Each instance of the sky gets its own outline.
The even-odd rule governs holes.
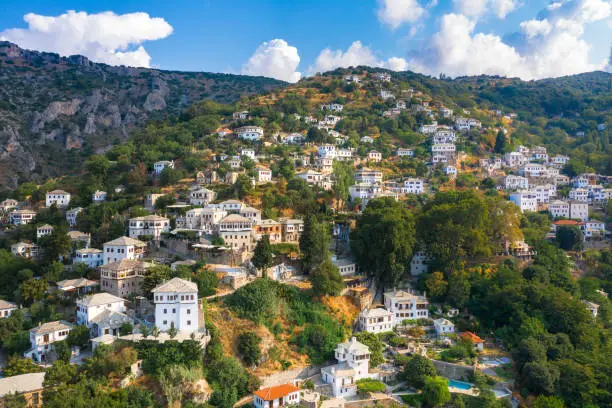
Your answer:
[[[120,0],[2,0],[0,7],[0,39],[14,42],[24,48],[58,53],[62,55],[82,54],[95,61],[115,65],[143,66],[171,70],[235,73],[266,76],[292,82],[304,77],[336,68],[361,65],[377,66],[399,71],[410,70],[430,75],[458,76],[487,74],[521,78],[527,80],[568,75],[597,70],[612,71],[612,0],[337,0],[333,2],[320,0]]]

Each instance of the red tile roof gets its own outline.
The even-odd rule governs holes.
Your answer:
[[[477,335],[471,332],[467,331],[460,334],[460,337],[464,339],[465,340],[471,340],[473,344],[474,343],[483,343],[484,341]]]
[[[561,220],[553,222],[553,224],[558,225],[578,225],[578,222],[573,220]]]
[[[254,394],[260,398],[266,401],[272,401],[276,399],[281,398],[295,392],[300,391],[300,388],[296,387],[291,384],[285,384],[281,385],[262,389],[254,391]]]

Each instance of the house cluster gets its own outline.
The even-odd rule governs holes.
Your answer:
[[[429,319],[429,302],[425,295],[419,295],[409,290],[398,290],[384,293],[384,308],[363,309],[358,318],[358,326],[361,331],[366,331],[372,333],[379,333],[391,331],[397,326],[402,325],[408,320]]]

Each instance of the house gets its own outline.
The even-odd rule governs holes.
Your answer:
[[[369,370],[370,351],[368,347],[360,342],[353,336],[349,341],[339,344],[335,350],[335,357],[339,363],[321,369],[321,376],[324,383],[331,385],[333,397],[349,397],[357,395],[357,387],[356,382],[361,379],[370,377]]]
[[[428,270],[428,257],[424,251],[420,251],[414,253],[411,260],[410,268],[411,276],[415,277],[427,272]]]
[[[559,200],[554,200],[549,202],[548,207],[548,211],[553,218],[570,218],[570,204],[566,202]]]
[[[214,170],[207,170],[205,171],[200,171],[196,173],[196,183],[200,185],[207,185],[214,184],[219,180],[218,175],[216,171]]]
[[[355,183],[369,183],[367,184],[381,183],[383,179],[382,171],[378,170],[373,170],[365,167],[355,171],[354,176]]]
[[[45,372],[36,372],[34,373],[22,374],[5,378],[0,378],[0,407],[4,407],[5,398],[8,396],[17,394],[21,396],[25,402],[23,405],[17,405],[29,408],[43,408],[43,397]]]
[[[253,392],[254,404],[255,408],[276,408],[291,405],[300,406],[300,399],[301,389],[291,384],[281,384],[283,385],[274,386],[260,389]]]
[[[104,265],[108,264],[112,262],[116,262],[124,259],[131,260],[137,260],[143,258],[147,243],[128,237],[124,236],[103,244],[104,258]]]
[[[298,133],[292,133],[283,138],[282,143],[286,144],[299,145],[304,144],[307,138],[303,135]]]
[[[455,119],[455,128],[460,131],[468,131],[476,129],[480,129],[482,127],[481,122],[475,119],[471,118],[465,118],[459,117]]]
[[[59,208],[65,208],[70,204],[71,194],[65,191],[61,190],[54,190],[46,193],[46,207],[50,207],[54,204]]]
[[[7,212],[12,209],[16,208],[19,206],[19,202],[17,200],[11,199],[5,199],[4,201],[0,202],[0,210]]]
[[[11,251],[12,255],[21,257],[26,258],[31,258],[35,259],[38,258],[39,252],[39,246],[35,244],[27,242],[19,242],[11,245]]]
[[[93,248],[83,248],[81,249],[77,249],[75,257],[73,263],[82,263],[86,264],[90,268],[96,268],[103,265],[104,259],[104,252],[101,250]]]
[[[65,294],[69,293],[73,293],[77,295],[82,295],[90,293],[94,291],[100,285],[99,282],[91,280],[84,278],[78,278],[74,279],[70,279],[64,280],[57,282],[57,289]]]
[[[402,148],[398,148],[396,152],[396,155],[399,157],[414,157],[414,149]]]
[[[338,268],[340,275],[345,276],[350,276],[355,275],[356,271],[356,264],[353,260],[345,258],[338,258],[334,255],[332,259],[333,264]]]
[[[24,225],[30,223],[34,218],[36,216],[36,212],[26,209],[13,210],[9,215],[10,221],[13,225]]]
[[[579,224],[579,227],[582,232],[585,239],[597,238],[600,239],[605,237],[605,223],[601,221],[595,220],[588,220]]]
[[[242,216],[249,219],[250,220],[254,223],[261,221],[261,212],[260,210],[253,207],[247,206],[245,206],[240,209],[238,213]],[[221,217],[220,219],[224,218],[225,217]],[[215,223],[216,224],[219,222]]]
[[[343,110],[343,106],[342,104],[334,103],[330,103],[328,104],[322,104],[321,106],[321,110],[328,110],[334,112],[342,112]]]
[[[18,308],[17,304],[1,299],[0,300],[0,319],[9,317],[13,311],[17,310]]]
[[[376,308],[372,309],[365,309],[359,314],[358,320],[359,330],[377,334],[378,333],[389,332],[393,330],[393,317],[392,313],[382,308]]]
[[[167,331],[173,327],[178,330],[184,332],[196,332],[199,328],[199,312],[198,289],[196,283],[179,278],[174,278],[159,285],[152,290],[155,307],[155,325],[162,331]]]
[[[533,163],[529,163],[519,168],[518,173],[520,176],[529,177],[547,177],[550,175],[547,167],[541,164]]]
[[[253,222],[247,218],[237,214],[231,214],[219,221],[218,232],[219,237],[223,239],[227,245],[236,250],[242,250],[251,251],[253,248]]]
[[[159,161],[154,163],[153,167],[154,169],[153,173],[154,175],[158,175],[160,174],[167,168],[173,169],[174,167],[174,161]]]
[[[282,242],[297,243],[304,229],[304,221],[300,219],[279,218],[280,223],[281,221],[282,235]]]
[[[519,176],[511,175],[507,175],[504,180],[504,186],[506,190],[510,190],[527,189],[529,188],[529,183],[528,178]]]
[[[483,340],[477,335],[471,332],[467,331],[463,332],[459,335],[463,340],[471,342],[474,346],[475,350],[481,352],[484,350],[484,340]]]
[[[582,300],[582,303],[585,304],[586,307],[588,311],[592,314],[593,318],[597,318],[598,312],[600,305],[597,304],[586,300]]]
[[[518,152],[511,152],[504,154],[503,159],[504,157],[504,161],[508,167],[510,167],[514,168],[519,167],[525,164],[527,160],[527,159],[522,153]]]
[[[367,160],[369,161],[378,162],[382,161],[382,153],[379,152],[375,150],[371,150],[373,151],[368,152],[367,156]]]
[[[221,127],[216,129],[215,133],[221,138],[231,135],[233,133],[231,129]]]
[[[454,157],[456,150],[456,145],[449,143],[444,143],[442,144],[434,144],[431,146],[432,158],[432,163],[443,163],[450,162]]]
[[[390,90],[382,89],[380,91],[380,97],[385,100],[387,99],[394,98],[394,97],[393,93]]]
[[[50,225],[46,224],[45,223],[44,225],[37,227],[36,231],[37,239],[39,239],[42,237],[52,234],[54,227]]]
[[[424,184],[422,179],[418,178],[406,178],[403,183],[402,193],[413,194],[422,194],[424,191]]]
[[[194,189],[189,192],[189,203],[193,205],[204,206],[214,201],[216,197],[216,193],[213,191],[203,187],[199,187]]]
[[[438,128],[438,124],[434,121],[432,124],[425,124],[421,126],[418,130],[418,132],[424,134],[424,135],[435,134]]]
[[[374,142],[374,139],[372,137],[368,136],[364,136],[360,138],[361,143],[366,143],[370,144]]]
[[[456,178],[457,174],[457,169],[455,166],[449,165],[444,167],[444,174],[448,176],[449,178],[454,179]]]
[[[439,337],[444,337],[455,332],[455,328],[453,323],[446,319],[442,318],[438,319],[436,319],[433,321],[436,334]]]
[[[427,319],[429,302],[425,296],[421,296],[406,290],[398,290],[384,293],[384,300],[385,308],[393,314],[393,325],[394,327],[400,324],[405,320],[422,319],[420,318]]]
[[[264,131],[262,127],[256,126],[244,126],[239,128],[235,129],[235,133],[239,139],[250,141],[258,141],[264,138]]]
[[[82,325],[86,325],[91,331],[92,337],[97,337],[108,334],[118,336],[120,327],[126,323],[131,323],[132,319],[126,315],[127,310],[124,299],[105,292],[102,292],[81,298],[76,301],[77,320],[77,324]]]
[[[261,166],[257,166],[255,170],[255,171],[257,175],[257,183],[260,184],[264,184],[272,181],[272,171],[269,169]]]
[[[142,285],[145,273],[153,264],[137,260],[123,259],[119,261],[106,264],[100,267],[100,283],[101,289],[118,297],[126,298],[135,295],[142,295]]]
[[[317,184],[321,182],[323,178],[323,174],[319,172],[312,170],[307,170],[296,175],[298,177],[304,180],[309,184],[317,185]]]
[[[444,108],[441,108],[439,112],[440,112],[441,116],[445,118],[451,118],[453,115],[453,109],[451,109],[443,107]]]
[[[376,74],[377,79],[383,82],[390,82],[391,80],[391,76],[389,73],[383,72],[381,72]]]
[[[556,165],[562,167],[569,161],[569,157],[564,155],[554,155],[550,160],[550,162],[554,165]]]
[[[589,199],[589,193],[587,189],[583,188],[575,188],[570,190],[569,195],[570,200],[574,200],[588,203]]]
[[[94,204],[103,202],[106,200],[107,192],[98,190],[97,190],[93,193],[92,194],[92,201]]]
[[[257,239],[261,238],[264,235],[268,235],[270,242],[274,244],[282,242],[282,232],[281,223],[271,219],[265,219],[263,220],[259,220],[254,226],[255,233],[257,234]]]
[[[574,219],[578,219],[582,221],[587,221],[589,217],[588,203],[581,201],[569,201],[570,211],[568,218]]]
[[[72,329],[72,325],[70,323],[63,321],[54,321],[40,324],[29,331],[31,348],[24,353],[24,357],[29,358],[37,362],[46,362],[48,359],[48,355],[53,349],[53,343],[65,340]]]
[[[164,196],[164,194],[148,194],[145,196],[144,203],[144,208],[148,210],[154,210],[155,208],[156,203],[158,199]]]
[[[528,211],[534,212],[537,211],[537,198],[536,194],[529,192],[518,192],[510,194],[510,201],[517,205],[520,209],[522,213]]]
[[[247,120],[249,117],[249,112],[247,111],[237,111],[232,114],[233,119],[236,120]]]
[[[351,83],[360,84],[361,80],[361,78],[357,75],[345,75],[344,77],[344,81],[347,83]]]
[[[254,161],[256,160],[256,154],[254,149],[250,149],[245,148],[241,149],[241,151],[240,156],[243,157],[245,156],[249,158]]]
[[[241,201],[233,199],[231,199],[222,202],[218,204],[218,207],[228,212],[239,212],[240,210],[244,205]]]
[[[67,235],[70,237],[72,244],[73,248],[78,249],[89,248],[91,241],[91,234],[78,231],[69,231]]]

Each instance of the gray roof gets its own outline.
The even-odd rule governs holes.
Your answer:
[[[90,307],[93,306],[103,305],[111,303],[120,302],[125,302],[125,299],[118,297],[106,292],[98,293],[78,299],[76,303],[82,305]]]
[[[378,317],[387,316],[392,313],[386,310],[386,309],[379,308],[375,308],[373,309],[365,310],[361,312],[361,316],[366,317]]]
[[[146,243],[126,236],[124,236],[114,240],[104,243],[104,246],[108,245],[115,246],[123,246],[128,245],[139,246],[143,247],[146,246]]]
[[[362,353],[369,353],[369,347],[360,342],[354,337],[351,338],[351,339],[345,342],[338,345],[338,348],[344,348],[348,354],[349,353],[353,354],[357,353],[361,354]]]
[[[11,309],[19,307],[17,305],[17,304],[1,299],[0,300],[0,310]]]
[[[111,326],[109,327],[118,327],[127,322],[131,322],[131,319],[125,314],[119,312],[108,310],[104,310],[104,311],[89,321],[103,327]]]
[[[30,333],[38,334],[38,335],[42,334],[51,333],[62,330],[68,330],[72,329],[72,325],[70,323],[63,321],[56,321],[44,323],[34,328],[30,329]]]
[[[6,378],[0,379],[0,398],[8,394],[22,393],[35,391],[43,388],[43,383],[45,376],[45,372],[40,372],[38,373],[31,373],[8,377]]]
[[[159,285],[152,290],[152,293],[161,292],[198,292],[197,284],[180,278],[174,278],[170,280]]]
[[[146,269],[154,265],[153,264],[138,260],[123,259],[119,261],[109,263],[100,267],[101,270],[109,272],[118,272],[126,270],[142,269]]]
[[[59,289],[67,288],[77,288],[97,286],[99,285],[99,282],[91,280],[84,278],[78,278],[74,279],[63,280],[56,283]]]

